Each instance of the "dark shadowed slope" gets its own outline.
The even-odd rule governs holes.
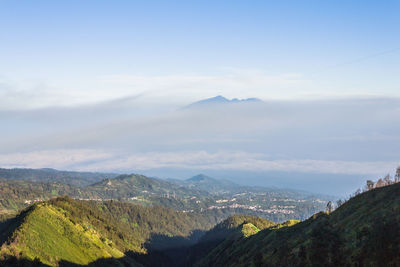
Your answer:
[[[200,266],[318,266],[398,266],[400,262],[400,183],[385,187],[376,189],[357,196],[351,199],[331,214],[319,213],[307,220],[290,227],[284,227],[276,230],[272,229],[266,229],[247,238],[231,239],[225,240],[202,260],[196,264]]]
[[[45,202],[37,203],[27,209],[15,218],[7,220],[0,225],[2,244],[0,250],[0,259],[3,263],[15,256],[19,261],[24,259],[32,261],[36,258],[47,265],[55,266],[60,262],[79,264],[89,264],[104,258],[110,258],[106,262],[116,262],[131,260],[134,264],[138,261],[149,261],[149,257],[145,256],[152,247],[170,247],[186,245],[190,244],[192,235],[199,230],[206,230],[211,226],[206,219],[194,218],[189,215],[160,207],[146,208],[127,203],[112,201],[103,203],[73,200],[68,198],[58,198]],[[171,243],[171,237],[176,238]],[[154,240],[155,235],[158,239]]]
[[[192,265],[196,262],[199,261],[225,240],[229,239],[236,238],[243,236],[249,236],[254,234],[264,229],[275,226],[277,225],[274,222],[261,218],[248,215],[235,215],[230,217],[218,224],[209,231],[205,233],[203,237],[199,240],[197,244],[191,247],[187,253],[184,265]]]

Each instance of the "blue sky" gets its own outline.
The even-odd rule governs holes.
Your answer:
[[[161,96],[166,95],[155,91],[168,91],[169,95],[179,95],[182,102],[222,93],[229,96],[272,98],[336,97],[352,95],[368,95],[399,96],[400,48],[398,29],[400,25],[400,3],[395,1],[169,1],[0,1],[1,40],[0,45],[0,82],[18,91],[33,91],[39,88],[57,99],[65,97],[61,102],[93,101],[92,91],[96,91],[97,99],[142,94]],[[211,76],[215,79],[228,76],[233,78],[216,85],[202,84],[198,90],[191,85],[184,89],[170,80],[172,76],[198,81],[198,77]],[[235,79],[250,79],[237,73],[249,73],[256,85],[254,89],[242,84],[231,89]],[[151,79],[156,75],[164,86],[144,86],[128,77]],[[113,82],[105,86],[104,80],[111,77]],[[47,105],[46,101],[35,106]]]
[[[343,175],[342,187],[332,188],[332,194],[352,189],[367,176],[372,179],[392,170],[399,162],[400,74],[400,1],[70,1],[0,1],[0,121],[3,128],[0,134],[0,167],[49,167],[68,169],[104,171],[143,172],[165,176],[211,171],[227,178],[234,173],[246,173],[251,181],[250,171],[257,171],[254,180],[259,184],[291,187],[290,173],[302,173],[296,183],[305,185],[300,189],[321,190],[332,175]],[[179,109],[189,103],[217,95],[236,98],[258,97],[266,102],[262,105],[191,113]],[[268,172],[289,172],[285,183],[272,183]],[[321,177],[320,186],[315,186],[315,176],[329,174],[328,178]],[[312,182],[305,179],[307,173],[314,173]],[[356,175],[355,180],[349,181],[351,175]]]

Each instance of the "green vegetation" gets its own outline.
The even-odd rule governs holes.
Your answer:
[[[60,198],[46,202],[36,203],[18,216],[14,223],[14,227],[8,226],[15,230],[10,234],[7,240],[1,247],[1,255],[5,258],[12,256],[33,260],[36,258],[46,264],[54,266],[60,261],[65,261],[80,264],[87,264],[100,258],[108,258],[112,257],[119,258],[124,256],[124,252],[130,250],[144,252],[144,250],[131,234],[129,234],[129,228],[121,224],[104,214],[94,211],[83,203],[66,198]]]
[[[194,214],[202,213],[202,216],[207,217],[215,224],[235,214],[246,214],[266,218],[277,222],[281,222],[292,219],[305,219],[317,212],[324,209],[326,202],[323,198],[296,191],[240,186],[228,181],[215,179],[201,175],[196,176],[185,181],[179,181],[173,180],[167,181],[134,174],[98,180],[105,177],[113,177],[113,174],[86,173],[57,171],[50,169],[0,169],[0,220],[14,214],[35,202],[47,200],[52,198],[66,195],[74,199],[95,200],[117,200],[134,203],[144,206],[162,206]],[[93,184],[87,185],[90,181],[98,181]],[[1,178],[2,174],[7,178]]]
[[[41,169],[32,169],[20,168],[8,169],[0,168],[0,178],[3,178],[15,180],[20,180],[33,182],[52,183],[57,183],[73,185],[81,187],[89,185],[107,178],[113,178],[117,176],[117,174],[109,173],[78,172],[68,171],[61,171],[47,168]]]
[[[218,240],[222,240],[226,238],[230,235],[238,230],[241,226],[246,224],[250,224],[254,226],[260,230],[267,228],[272,227],[276,225],[275,223],[266,219],[261,218],[248,215],[235,215],[230,217],[222,222],[218,224],[212,229],[205,234],[201,239],[200,242],[206,242]],[[242,230],[240,228],[239,232]]]
[[[92,201],[78,201],[65,197],[34,204],[19,215],[0,224],[1,239],[3,243],[1,247],[0,254],[3,260],[12,257],[29,260],[39,260],[43,263],[54,266],[63,261],[78,264],[87,264],[103,258],[112,258],[116,260],[122,257],[127,258],[126,253],[145,254],[150,249],[164,249],[179,246],[193,244],[197,239],[196,233],[200,230],[205,230],[212,227],[207,218],[197,217],[161,207],[153,207],[147,208],[117,201],[98,202]],[[130,262],[136,262],[132,257]]]
[[[273,227],[262,231],[247,238],[231,239],[226,239],[211,251],[208,255],[197,262],[197,266],[330,266],[396,266],[400,261],[400,183],[389,186],[378,188],[359,195],[351,199],[330,214],[322,213],[316,214],[306,221],[298,223],[290,227]]]
[[[300,220],[289,220],[287,221],[279,224],[275,224],[277,225],[271,227],[271,229],[279,229],[285,227],[289,227],[294,225],[300,222]]]
[[[208,230],[213,226],[213,219],[193,213],[185,213],[166,208],[160,206],[150,207],[146,207],[118,201],[107,201],[102,203],[90,202],[89,205],[100,210],[103,213],[114,218],[118,218],[120,222],[129,225],[131,234],[142,244],[147,243],[147,248],[152,249],[163,249],[185,245],[190,245],[197,241],[198,236],[194,232]]]
[[[203,196],[207,193],[196,190],[191,190],[166,181],[148,177],[141,175],[132,174],[130,175],[121,175],[113,179],[106,179],[100,182],[94,184],[87,187],[88,190],[96,192],[104,199],[109,199],[132,198],[140,196],[150,196],[167,197],[183,199],[184,198],[196,196],[196,197]]]
[[[30,212],[25,217],[23,222],[13,234],[10,240],[10,245],[1,247],[1,254],[10,255],[18,255],[21,257],[32,260],[38,258],[41,262],[51,265],[56,265],[58,260],[62,260],[82,264],[87,264],[99,258],[114,257],[118,258],[124,256],[123,252],[117,248],[112,246],[112,241],[107,239],[93,228],[86,222],[77,223],[68,217],[65,210],[56,207],[45,203],[41,203],[34,206]]]
[[[251,223],[245,223],[247,224],[243,224],[242,227],[241,231],[244,237],[248,237],[257,233],[261,230]]]
[[[0,213],[17,213],[17,211],[35,202],[40,201],[47,200],[54,197],[67,195],[76,198],[96,198],[96,194],[74,186],[66,184],[33,182],[18,180],[9,180],[0,178]]]
[[[67,266],[74,264],[97,266],[340,266],[396,266],[400,260],[400,183],[369,190],[350,199],[337,209],[329,213],[319,212],[302,222],[291,220],[278,224],[262,218],[246,215],[238,215],[232,216],[212,227],[216,221],[216,217],[188,212],[182,212],[159,206],[146,207],[114,200],[106,201],[79,201],[64,197],[36,203],[24,210],[19,214],[0,223],[0,266],[32,266],[41,263],[52,266]]]
[[[228,193],[232,194],[237,193],[242,191],[243,187],[229,181],[225,180],[221,180],[212,178],[202,174],[200,174],[183,181],[179,180],[172,180],[176,183],[180,184],[189,188],[194,188],[216,195],[220,195]]]
[[[221,243],[248,237],[255,234],[264,229],[275,226],[276,224],[268,220],[262,218],[246,215],[235,215],[230,217],[218,224],[201,238],[197,244],[190,248],[187,254],[183,265],[192,265],[197,262],[200,261],[215,248],[219,246]]]

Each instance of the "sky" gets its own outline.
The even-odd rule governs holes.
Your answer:
[[[141,172],[164,177],[189,175],[208,171],[224,177],[253,177],[256,184],[291,187],[295,185],[307,190],[321,191],[327,179],[334,180],[333,175],[347,177],[331,192],[336,194],[354,189],[367,177],[377,177],[391,171],[399,164],[400,73],[400,1],[40,1],[0,1],[0,167],[51,167],[65,169],[130,172]],[[181,108],[193,102],[218,95],[233,98],[257,97],[263,100],[264,104],[197,111],[182,111]],[[285,179],[272,179],[271,172],[285,172]],[[320,174],[320,179],[307,180],[306,176]],[[302,181],[294,183],[292,178],[300,173]]]

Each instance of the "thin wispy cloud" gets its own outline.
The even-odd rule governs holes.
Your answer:
[[[332,174],[347,174],[381,175],[392,170],[400,161],[386,161],[366,162],[344,161],[310,160],[271,160],[265,155],[258,153],[249,153],[241,151],[220,151],[213,153],[205,151],[165,152],[149,152],[137,154],[129,154],[114,152],[109,152],[98,150],[77,149],[73,150],[65,150],[39,151],[23,153],[15,153],[4,155],[0,155],[0,165],[4,167],[30,167],[39,168],[50,167],[61,169],[68,169],[94,171],[138,172],[147,170],[163,168],[170,168],[187,169],[199,171],[205,170],[256,171],[260,172],[267,171],[277,171]]]
[[[170,104],[182,104],[186,102],[208,97],[216,94],[220,94],[230,97],[249,97],[256,96],[269,99],[282,99],[291,94],[291,98],[299,96],[298,89],[310,83],[300,74],[293,73],[273,74],[258,70],[236,69],[229,69],[221,71],[217,71],[211,74],[193,73],[188,73],[161,75],[150,75],[120,74],[95,77],[89,77],[84,81],[80,80],[72,81],[51,81],[50,84],[43,83],[34,85],[24,83],[6,84],[0,85],[0,109],[24,109],[41,108],[51,106],[67,106],[106,101],[112,99],[125,98],[134,95],[142,95],[141,103],[150,104],[159,104],[167,99]]]

